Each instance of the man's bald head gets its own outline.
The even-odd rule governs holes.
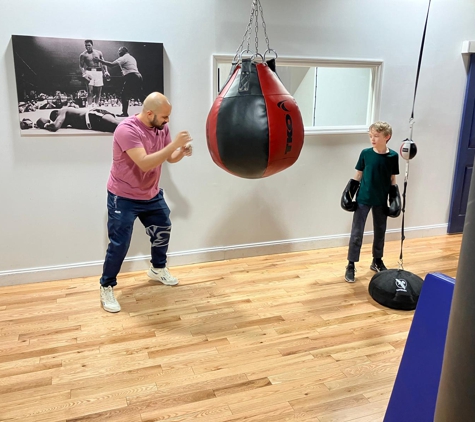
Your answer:
[[[171,112],[172,107],[167,98],[162,94],[158,92],[153,92],[146,97],[143,103],[143,107],[142,111],[138,116],[139,119],[149,127],[154,127],[161,130],[164,126],[169,120],[169,116]]]
[[[165,105],[167,108],[171,106],[166,96],[158,92],[153,92],[146,97],[143,104],[143,110],[144,112],[151,111],[156,111],[161,110]]]

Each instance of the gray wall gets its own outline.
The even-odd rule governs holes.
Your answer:
[[[195,139],[194,156],[177,164],[164,166],[162,182],[172,212],[173,230],[170,248],[170,265],[292,250],[342,245],[347,244],[352,215],[339,209],[339,197],[354,168],[360,149],[370,146],[366,134],[307,136],[301,156],[292,168],[266,179],[248,180],[231,176],[213,164],[206,146],[205,123],[212,101],[212,54],[234,54],[242,39],[249,17],[251,0],[152,0],[130,1],[116,0],[71,2],[57,1],[1,0],[0,35],[0,124],[2,129],[0,163],[0,284],[20,283],[99,274],[107,243],[106,222],[106,183],[111,162],[111,136],[21,137],[19,133],[11,35],[26,35],[103,40],[119,40],[163,42],[165,50],[165,92],[173,105],[170,127],[173,133],[187,128]],[[379,59],[384,61],[380,118],[393,124],[394,134],[389,146],[396,150],[407,136],[417,64],[427,2],[406,0],[262,0],[271,47],[283,56],[324,58]],[[414,138],[420,151],[411,164],[406,220],[408,235],[416,237],[445,233],[466,78],[466,61],[461,53],[462,41],[475,39],[475,3],[470,0],[433,0],[417,100]],[[125,270],[146,268],[150,245],[138,223]],[[390,233],[397,239],[401,219],[390,221]],[[393,267],[397,260],[397,256],[385,258]]]

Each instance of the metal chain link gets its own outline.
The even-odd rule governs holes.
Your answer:
[[[247,50],[244,50],[250,52],[250,45],[252,30],[254,15],[254,9],[252,9],[251,16],[250,15],[249,30],[247,36]]]
[[[267,35],[266,28],[266,24],[264,18],[262,5],[261,7],[261,4],[259,0],[259,7],[261,15],[262,20],[262,24],[264,31],[265,38],[267,46],[267,50],[271,50],[270,47],[269,39]]]
[[[263,30],[264,28],[264,34],[267,47],[267,51],[271,51],[278,55],[275,51],[270,48],[270,44],[266,29],[266,24],[264,19],[263,10],[260,0],[253,0],[251,8],[249,21],[241,43],[236,51],[233,62],[238,62],[240,58],[244,52],[251,52],[250,47],[252,28],[254,23],[255,37],[255,52],[253,56],[254,57],[258,55],[263,56],[259,54],[258,46],[259,36],[258,32],[259,30],[259,14],[261,15]],[[247,47],[245,50],[244,47],[245,43],[247,43]]]
[[[256,0],[253,0],[252,7],[251,5],[250,19],[247,26],[242,40],[241,43],[236,51],[233,61],[237,61],[237,59],[240,55],[243,50],[244,44],[247,39],[248,47],[247,45],[247,50],[249,50],[250,44],[250,34],[252,31],[252,25],[254,14],[255,4]]]
[[[255,54],[258,54],[258,35],[259,25],[258,21],[259,15],[259,11],[257,7],[256,6],[255,11],[255,50]],[[258,0],[256,1],[258,2],[260,6],[260,1]],[[255,5],[257,6],[257,4]]]

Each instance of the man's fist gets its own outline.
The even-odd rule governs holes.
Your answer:
[[[191,156],[192,154],[192,147],[191,142],[190,142],[181,147],[182,153],[183,151],[184,156]]]
[[[186,145],[188,143],[192,141],[192,139],[189,133],[190,132],[185,131],[181,131],[183,132],[179,132],[176,136],[175,141],[178,145],[178,147],[182,147]]]

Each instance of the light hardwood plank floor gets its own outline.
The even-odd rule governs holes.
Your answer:
[[[100,308],[98,277],[0,287],[0,420],[28,422],[90,421],[141,422],[149,421],[256,422],[312,421],[321,422],[379,422],[383,419],[414,313],[382,307],[370,298],[367,289],[373,273],[370,269],[371,245],[363,245],[355,284],[346,283],[343,278],[347,247],[255,257],[177,267],[170,269],[180,280],[179,286],[168,287],[149,280],[144,272],[121,274],[116,293],[123,310],[117,314],[107,313]],[[406,240],[404,244],[404,268],[424,278],[428,272],[439,272],[455,278],[462,235],[445,236]],[[388,268],[397,268],[400,241],[386,243],[385,262]]]

